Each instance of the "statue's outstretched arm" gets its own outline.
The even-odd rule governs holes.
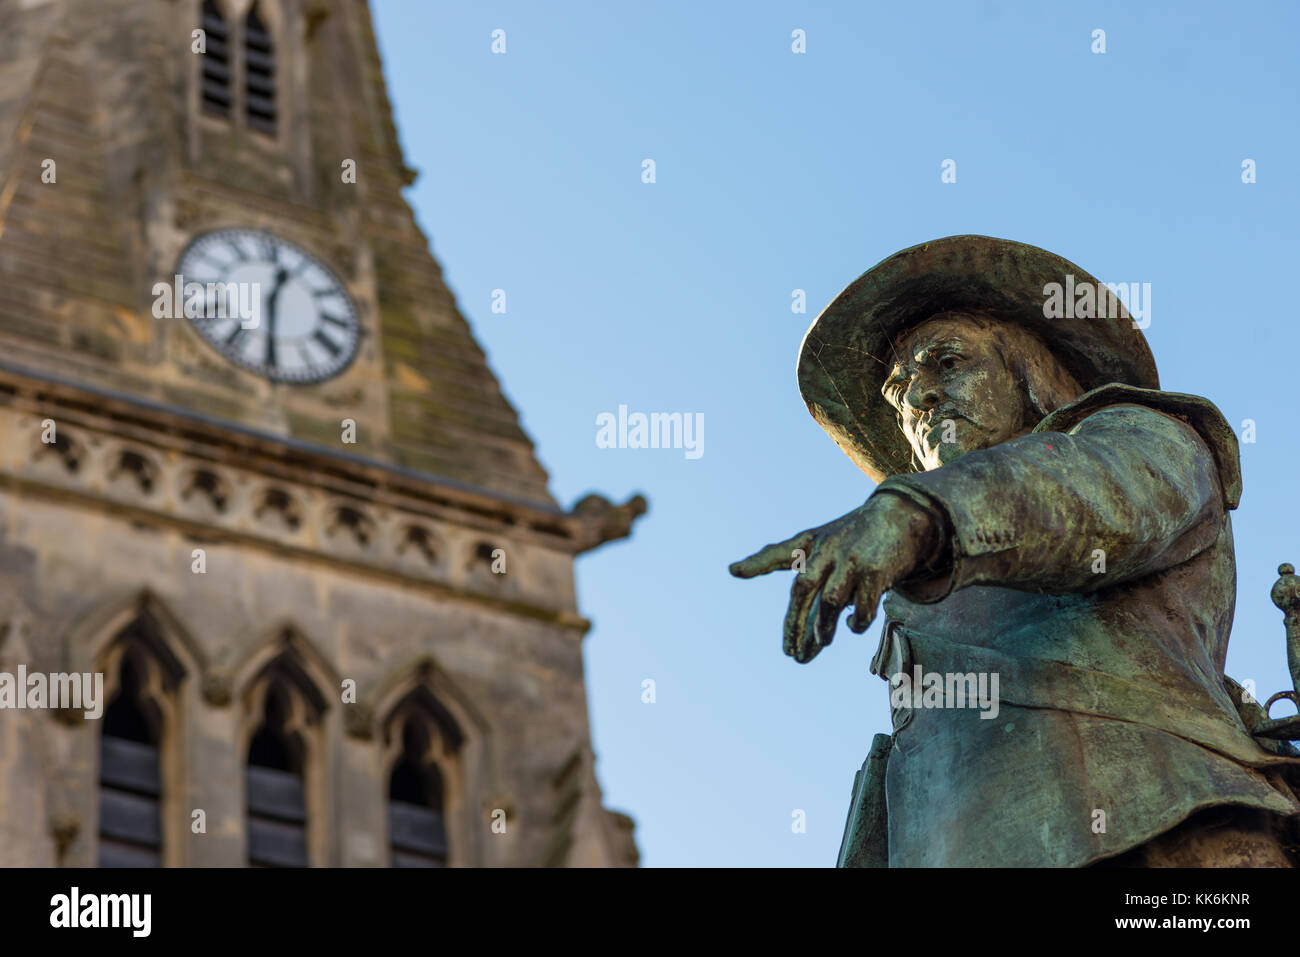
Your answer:
[[[1091,591],[1183,563],[1214,542],[1222,526],[1224,502],[1212,453],[1194,429],[1171,416],[1140,405],[1110,405],[1084,419],[1067,432],[1039,432],[968,454],[941,469],[887,479],[878,490],[904,494],[943,513],[951,530],[951,568],[921,583],[900,583],[899,593],[912,600],[937,601],[955,589],[978,583],[1052,592]]]
[[[913,601],[935,602],[961,587],[980,583],[1054,592],[1089,591],[1182,563],[1213,543],[1221,528],[1225,505],[1213,455],[1193,428],[1172,416],[1135,404],[1117,404],[1091,414],[1066,432],[1036,432],[962,457],[933,471],[886,479],[864,505],[830,523],[766,547],[730,567],[736,577],[748,578],[788,568],[797,572],[783,629],[783,650],[798,661],[807,663],[831,642],[839,616],[848,605],[855,606],[849,628],[861,634],[872,621],[880,595],[891,587]],[[1105,551],[1104,571],[1098,571],[1097,550]]]

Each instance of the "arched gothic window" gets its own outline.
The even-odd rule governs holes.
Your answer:
[[[435,734],[430,722],[417,713],[410,713],[402,725],[402,746],[389,780],[388,809],[390,855],[392,867],[441,867],[447,864],[448,849],[444,813],[444,784],[437,760],[438,752],[433,746]]]
[[[245,112],[248,126],[273,135],[276,130],[276,113],[274,45],[270,31],[259,15],[257,2],[248,11],[244,26]]]
[[[201,102],[205,111],[224,117],[229,115],[231,104],[231,64],[228,27],[215,0],[204,0],[202,11],[202,27],[204,31],[206,48],[202,57],[201,74]]]
[[[163,715],[153,697],[159,689],[159,668],[140,647],[130,643],[119,656],[119,689],[104,711],[100,742],[99,821],[99,867],[156,867],[162,864],[162,780],[160,754]]]
[[[461,751],[465,739],[457,721],[426,684],[428,673],[422,673],[422,682],[401,697],[384,722],[385,766],[389,769],[387,782],[389,863],[394,867],[444,867],[453,859],[450,836],[460,833],[449,825],[458,818],[461,801]]]
[[[248,857],[251,866],[304,867],[308,865],[307,828],[308,819],[304,785],[305,743],[301,730],[305,717],[303,705],[286,680],[274,675],[267,685],[262,705],[262,720],[250,741],[246,770]]]

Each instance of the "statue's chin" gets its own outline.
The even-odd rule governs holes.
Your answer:
[[[934,449],[929,451],[921,460],[927,470],[938,468],[953,462],[971,450],[959,444],[950,442],[940,444]]]

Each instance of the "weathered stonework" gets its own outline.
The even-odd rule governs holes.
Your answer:
[[[579,553],[628,534],[645,501],[615,507],[597,495],[566,512],[549,495],[546,476],[445,284],[401,190],[414,177],[400,153],[365,3],[259,0],[258,9],[275,40],[279,121],[275,135],[203,113],[190,32],[200,21],[200,0],[0,0],[0,325],[0,671],[104,672],[108,696],[117,693],[126,633],[141,651],[160,735],[162,863],[175,866],[242,865],[248,857],[243,768],[273,674],[293,686],[311,865],[382,866],[388,863],[387,789],[409,707],[433,715],[450,865],[629,865],[637,860],[630,819],[603,809],[591,748],[580,642],[589,626],[576,607],[572,562]],[[229,364],[182,319],[154,319],[151,292],[195,234],[228,226],[267,229],[309,250],[343,280],[364,328],[359,356],[342,374],[311,387],[276,384]],[[0,711],[0,865],[93,865],[98,861],[100,725],[74,711]],[[221,0],[227,22],[242,23],[249,0]],[[357,161],[356,183],[340,182],[343,160]],[[355,420],[356,444],[341,441],[342,419]],[[43,160],[56,160],[57,181],[42,182]],[[204,811],[205,831],[191,828],[195,810]]]

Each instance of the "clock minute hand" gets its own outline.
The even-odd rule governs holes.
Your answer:
[[[277,364],[276,357],[276,340],[275,333],[277,314],[277,302],[280,291],[287,279],[288,274],[286,269],[282,266],[277,269],[274,286],[267,300],[268,320],[266,334],[266,356],[265,363],[268,368],[275,368]]]

